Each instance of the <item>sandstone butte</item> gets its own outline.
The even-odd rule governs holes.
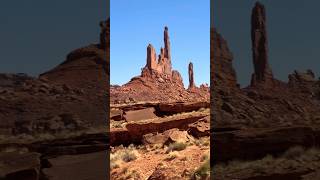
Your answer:
[[[25,74],[8,74],[0,73],[0,167],[0,177],[7,179],[45,179],[49,176],[58,179],[64,178],[71,179],[87,178],[102,179],[106,177],[107,172],[85,167],[86,171],[79,173],[79,169],[88,164],[94,164],[101,167],[106,167],[105,161],[106,157],[105,151],[108,147],[108,138],[106,130],[106,124],[108,104],[109,64],[109,45],[110,20],[100,22],[100,36],[98,42],[75,50],[69,53],[64,61],[51,70],[43,73],[38,77],[32,77]],[[67,157],[78,160],[71,162]],[[6,149],[11,149],[8,153]]]
[[[121,86],[111,86],[110,95],[110,103],[123,103],[143,101],[161,101],[165,102],[174,101],[209,101],[209,86],[204,84],[200,85],[200,87],[196,87],[194,80],[193,64],[191,62],[188,68],[189,76],[189,88],[185,90],[182,78],[180,74],[177,70],[173,70],[172,67],[171,51],[169,33],[168,27],[164,27],[164,47],[160,47],[160,53],[158,56],[154,47],[150,44],[147,46],[146,65],[142,68],[141,75],[134,77],[127,83]]]

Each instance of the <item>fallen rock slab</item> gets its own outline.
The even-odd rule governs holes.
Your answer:
[[[142,137],[142,135],[154,132],[163,132],[170,129],[177,128],[183,130],[187,130],[189,124],[193,123],[206,116],[205,114],[198,114],[200,115],[181,117],[176,117],[168,119],[162,119],[147,121],[143,121],[132,123],[127,123],[126,127],[131,135],[137,137]]]
[[[151,107],[152,108],[147,108],[139,110],[129,111],[125,112],[124,117],[124,119],[128,122],[143,120],[157,118],[157,116],[155,114],[155,109]]]

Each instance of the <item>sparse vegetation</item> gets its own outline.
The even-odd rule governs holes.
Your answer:
[[[170,152],[166,158],[163,160],[170,161],[177,158],[178,156],[179,158],[179,156],[178,152]]]
[[[172,151],[180,151],[184,150],[187,146],[187,144],[182,142],[173,142],[175,143],[171,143],[168,147],[166,151],[166,153],[168,153]]]
[[[204,137],[197,139],[196,137],[191,143],[196,145],[200,147],[206,146],[210,146],[210,138],[208,137]]]
[[[120,147],[119,149],[115,151],[110,154],[110,165],[111,169],[120,167],[121,164],[125,162],[129,162],[134,160],[138,158],[139,154],[138,152],[133,145],[131,145],[127,148],[124,148]]]
[[[141,179],[141,177],[139,173],[135,170],[131,170],[126,167],[122,169],[120,173],[121,174],[121,178],[119,179],[132,179],[136,180]]]

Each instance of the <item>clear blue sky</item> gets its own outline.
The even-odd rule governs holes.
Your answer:
[[[99,24],[100,20],[105,20],[109,11],[108,4],[106,0],[44,0],[11,0],[2,2],[0,8],[0,28],[0,72],[15,73],[23,72],[35,76],[54,67],[65,60],[66,55],[72,50],[89,44],[98,42],[100,29]]]
[[[210,0],[190,0],[186,1],[166,0],[141,0],[137,1],[127,0],[110,0],[111,31],[110,63],[110,78],[111,84],[123,84],[128,82],[131,78],[140,74],[141,70],[146,64],[146,49],[149,42],[156,48],[157,56],[163,43],[163,36],[164,26],[168,26],[171,45],[171,52],[173,68],[180,72],[184,80],[184,85],[188,87],[188,73],[187,68],[190,60],[193,62],[196,85],[210,82]]]
[[[300,1],[302,0],[260,0],[266,6],[268,34],[269,38],[269,61],[275,77],[284,81],[288,81],[288,74],[293,72],[295,69],[300,70],[312,69],[318,76],[320,72],[320,45],[319,47],[320,38],[319,34],[320,30],[319,19],[320,13],[319,9],[320,5],[320,1],[316,0]],[[213,0],[213,24],[228,42],[230,48],[234,55],[234,66],[237,72],[238,80],[242,86],[249,84],[253,69],[251,52],[250,23],[251,10],[256,0]]]

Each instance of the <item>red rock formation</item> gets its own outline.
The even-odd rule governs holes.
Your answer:
[[[183,88],[184,86],[182,77],[178,71],[174,70],[172,72],[172,82],[173,82]]]
[[[254,69],[254,73],[252,76],[251,82],[251,86],[256,86],[259,84],[268,84],[272,83],[273,79],[273,75],[268,63],[268,40],[266,26],[266,18],[265,7],[259,2],[258,1],[252,11],[251,20],[251,32],[252,46],[252,50]]]
[[[157,66],[156,53],[154,48],[150,43],[147,48],[147,62],[146,67],[151,70],[152,69],[157,69]]]
[[[113,87],[110,88],[110,102],[114,103],[129,102],[130,97],[136,101],[159,101],[163,102],[182,101],[207,101],[209,98],[209,92],[208,87],[203,86],[202,88],[194,88],[190,91],[185,89],[184,86],[182,77],[178,71],[172,70],[171,57],[169,36],[167,27],[165,27],[164,34],[164,48],[161,47],[159,56],[157,61],[156,58],[156,53],[154,49],[151,44],[148,45],[147,50],[147,62],[144,68],[142,69],[141,76],[137,76],[132,78],[129,82],[117,88]]]
[[[232,53],[231,52],[228,47],[228,45],[226,41],[216,30],[217,29],[211,29],[211,38],[210,43],[212,48],[211,49],[211,58],[210,56],[211,62],[210,64],[211,68],[211,78],[212,82],[210,83],[214,86],[217,86],[225,88],[228,87],[236,87],[237,82],[236,81],[236,73],[232,65],[233,57]]]
[[[193,66],[192,62],[190,62],[188,68],[189,82],[189,89],[195,88],[196,87],[194,81]]]
[[[170,44],[168,30],[167,26],[166,28],[165,26],[164,35],[164,42],[165,48],[161,48],[160,51],[160,55],[158,56],[158,60],[156,60],[156,53],[152,45],[150,44],[148,45],[147,50],[147,62],[146,66],[143,70],[142,72],[142,76],[151,74],[146,72],[154,72],[162,74],[166,74],[170,76],[172,75],[172,68],[171,59]]]

